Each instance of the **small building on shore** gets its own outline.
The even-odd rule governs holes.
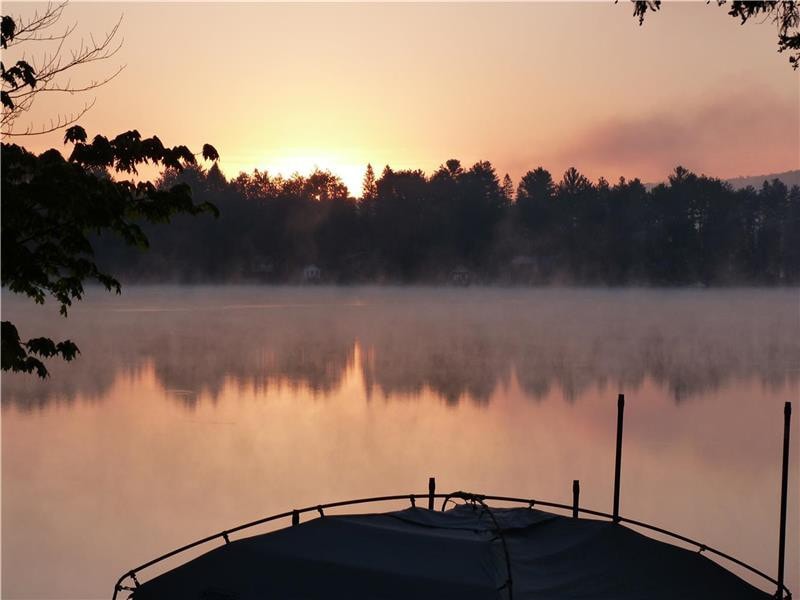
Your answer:
[[[322,273],[320,268],[313,264],[309,264],[303,268],[303,281],[306,283],[318,283],[321,281],[321,277]]]

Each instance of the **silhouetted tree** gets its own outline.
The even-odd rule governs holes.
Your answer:
[[[516,200],[517,210],[521,223],[533,232],[539,232],[548,227],[552,216],[551,204],[555,191],[555,186],[551,174],[541,167],[537,167],[534,171],[529,171],[523,176],[517,189]]]
[[[430,222],[427,218],[427,181],[422,170],[406,170],[394,171],[387,166],[377,184],[377,197],[375,205],[375,226],[380,235],[372,237],[385,269],[396,270],[397,274],[404,279],[413,278],[427,256],[432,238],[436,233],[428,226]]]
[[[136,173],[137,166],[147,162],[178,170],[196,162],[195,157],[185,146],[165,147],[157,137],[142,139],[137,131],[129,131],[110,140],[98,134],[90,143],[82,127],[74,126],[67,130],[64,141],[75,144],[68,161],[54,149],[37,156],[16,145],[2,144],[2,203],[2,285],[13,292],[27,295],[40,304],[50,295],[59,303],[61,312],[65,317],[72,302],[83,297],[85,280],[97,280],[109,290],[120,291],[120,283],[116,278],[98,267],[89,237],[90,233],[118,235],[126,244],[147,247],[148,239],[139,225],[140,221],[167,222],[178,213],[195,214],[217,211],[210,203],[193,203],[188,185],[178,185],[166,190],[158,190],[152,183],[99,177],[94,173],[112,168],[119,173]],[[71,360],[79,350],[70,340],[57,343],[42,337],[22,341],[15,326],[6,320],[2,322],[2,370],[36,372],[43,377],[48,373],[41,359],[56,356]],[[204,145],[203,157],[215,161],[218,157],[214,147]]]
[[[461,191],[455,215],[456,233],[456,242],[460,255],[471,262],[478,262],[492,239],[495,225],[500,221],[503,213],[508,207],[508,203],[504,195],[494,168],[487,160],[476,163],[460,177],[459,184]]]
[[[561,181],[557,187],[559,194],[570,196],[575,196],[587,192],[591,187],[591,182],[574,167],[570,167],[564,173]]]
[[[36,156],[17,145],[2,143],[2,254],[2,286],[42,304],[48,295],[55,298],[64,317],[72,301],[82,299],[84,281],[93,279],[118,292],[121,284],[111,275],[97,267],[89,233],[115,233],[130,245],[147,246],[147,239],[137,221],[164,222],[177,213],[196,214],[217,209],[210,204],[193,204],[187,185],[158,191],[152,183],[110,179],[108,169],[135,175],[137,165],[147,162],[167,168],[180,169],[197,161],[186,146],[165,147],[157,137],[142,139],[138,131],[129,131],[110,140],[98,134],[89,144],[84,130],[77,125],[66,130],[65,141],[75,145],[68,161],[55,149]],[[74,25],[59,36],[48,32],[60,19],[65,4],[48,4],[43,13],[19,24],[9,15],[0,16],[0,45],[4,49],[26,42],[58,40],[58,50],[37,66],[22,59],[10,68],[0,65],[3,134],[9,136],[34,134],[32,127],[14,132],[14,124],[42,91],[77,93],[98,87],[116,75],[80,86],[60,82],[60,77],[85,64],[109,59],[120,47],[114,43],[119,23],[98,43],[84,44],[66,60],[58,53],[64,41],[74,30]],[[71,340],[56,342],[44,336],[23,341],[12,322],[2,321],[2,369],[48,375],[42,359],[58,356],[72,361],[79,349]],[[61,118],[35,133],[45,133],[75,122],[91,105],[87,105],[77,115]],[[213,146],[203,146],[203,157],[215,161],[219,158]]]
[[[373,201],[377,196],[377,186],[374,172],[371,164],[367,164],[366,170],[363,182],[362,191],[362,195],[361,197],[363,201]]]
[[[125,253],[106,244],[98,254],[112,259],[107,268],[139,278],[149,273],[162,278],[227,280],[252,277],[277,281],[291,280],[309,260],[321,265],[332,280],[445,281],[454,265],[465,264],[483,279],[546,282],[552,278],[587,283],[725,284],[746,283],[782,284],[798,282],[798,191],[773,182],[763,187],[735,191],[717,179],[696,175],[679,166],[666,183],[648,192],[638,179],[621,179],[612,186],[602,177],[594,185],[576,169],[569,169],[557,186],[543,167],[525,173],[511,205],[490,163],[479,163],[466,170],[453,158],[426,177],[421,170],[394,171],[388,166],[375,183],[375,200],[355,202],[332,174],[321,172],[305,177],[271,177],[265,173],[241,174],[229,183],[195,165],[165,173],[159,185],[189,184],[197,201],[215,203],[223,213],[218,221],[177,217],[169,227],[153,226],[145,229],[152,246],[150,253]],[[254,269],[269,266],[269,275],[256,275]]]
[[[643,266],[644,248],[648,233],[648,222],[649,196],[644,185],[637,179],[626,181],[623,177],[610,189],[605,246],[605,252],[600,256],[606,266],[604,280],[609,283],[620,284],[631,282],[638,283],[647,279]]]
[[[786,216],[782,222],[781,234],[783,254],[781,264],[779,268],[782,275],[781,282],[800,282],[800,187],[794,185],[789,191],[787,198]]]
[[[305,200],[316,201],[325,201],[337,199],[347,199],[349,195],[347,188],[343,182],[338,177],[327,171],[317,169],[302,181],[302,195]]]
[[[223,191],[227,186],[227,181],[224,175],[221,171],[216,161],[214,163],[208,171],[205,178],[208,189],[213,192],[216,191]]]
[[[501,187],[502,191],[506,204],[510,205],[514,199],[514,187],[511,178],[507,172],[502,179]]]

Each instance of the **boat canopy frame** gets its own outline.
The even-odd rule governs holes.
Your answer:
[[[572,512],[573,518],[579,518],[581,514],[599,519],[607,519],[616,524],[626,524],[675,539],[695,548],[698,552],[714,555],[748,571],[776,587],[773,597],[778,600],[792,600],[792,594],[784,580],[786,514],[791,403],[786,401],[784,408],[784,420],[778,565],[778,577],[774,578],[761,570],[723,551],[676,532],[638,520],[621,516],[619,510],[622,446],[622,429],[624,409],[624,394],[618,394],[618,409],[613,514],[579,506],[580,485],[578,480],[573,481],[573,505],[537,499],[456,491],[448,493],[437,493],[435,477],[429,478],[428,493],[414,493],[369,497],[308,506],[278,513],[226,529],[175,549],[129,570],[119,577],[114,587],[112,600],[117,600],[119,592],[128,591],[134,593],[140,584],[137,576],[140,572],[175,556],[216,540],[223,540],[226,545],[231,542],[230,535],[274,521],[291,518],[291,526],[299,526],[301,514],[317,512],[320,517],[325,517],[325,510],[343,507],[388,502],[409,501],[412,508],[419,502],[427,501],[429,510],[435,510],[435,500],[441,500],[440,511],[446,510],[448,503],[460,500],[481,505],[495,521],[487,501],[526,504],[529,508],[542,507]],[[503,543],[508,579],[506,584],[511,592],[510,562],[501,531],[500,538]]]

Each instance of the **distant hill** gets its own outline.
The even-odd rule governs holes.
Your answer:
[[[800,186],[800,170],[793,170],[784,172],[765,175],[738,177],[726,180],[734,189],[739,189],[751,186],[755,188],[760,188],[765,180],[771,181],[774,179],[779,179],[789,187],[796,185]]]
[[[757,189],[761,187],[764,181],[771,181],[776,178],[780,180],[789,187],[796,185],[800,187],[800,170],[793,170],[785,172],[761,175],[736,177],[725,180],[728,183],[735,189],[740,189],[751,186]],[[646,189],[650,190],[662,182],[644,183]]]

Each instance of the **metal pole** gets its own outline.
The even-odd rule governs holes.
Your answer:
[[[572,488],[573,494],[573,518],[578,518],[579,508],[580,484],[579,480],[573,480],[573,484]]]
[[[623,424],[624,408],[624,394],[619,394],[618,399],[618,410],[617,421],[616,444],[615,469],[613,508],[613,522],[619,523],[619,503],[620,487],[621,469],[622,447]]]
[[[428,487],[429,490],[428,507],[429,510],[434,510],[434,497],[435,493],[436,485],[435,477],[430,477]]]
[[[786,524],[787,500],[789,453],[791,409],[791,402],[786,402],[784,408],[784,424],[783,445],[782,468],[780,519],[778,570],[778,588],[776,594],[776,598],[784,598],[784,574],[785,552]]]

